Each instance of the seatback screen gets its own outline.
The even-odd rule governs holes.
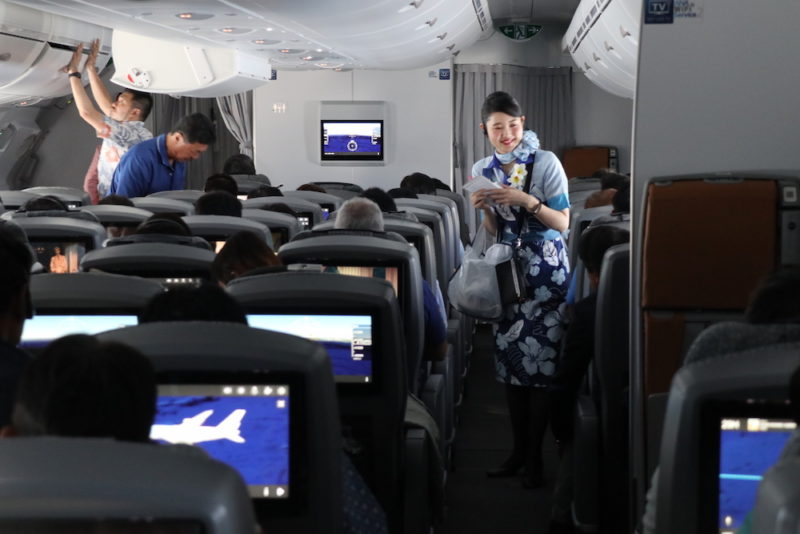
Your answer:
[[[398,283],[399,285],[399,273],[397,267],[389,266],[353,266],[331,265],[325,265],[322,271],[340,274],[354,276],[382,278],[390,282],[395,292],[395,296],[399,298]]]
[[[741,417],[720,417],[719,422],[719,532],[723,534],[733,534],[742,524],[745,517],[755,506],[757,489],[765,471],[777,461],[786,443],[796,427],[795,421],[785,418]]]
[[[85,315],[75,314],[54,314],[52,315],[36,315],[32,318],[25,321],[19,347],[27,350],[36,351],[43,348],[52,341],[63,336],[74,334],[85,334],[92,335],[109,330],[130,326],[138,325],[138,319],[136,315],[107,315],[89,314]]]
[[[368,315],[324,315],[270,314],[248,314],[247,319],[250,326],[294,335],[318,342],[324,346],[330,358],[335,380],[344,383],[369,383],[373,381],[372,325],[372,317]]]
[[[70,273],[79,272],[80,268],[80,262],[86,252],[86,246],[84,242],[68,241],[70,240],[60,241],[49,240],[47,241],[36,241],[32,240],[32,246],[38,261],[44,268],[44,271],[50,273]]]
[[[253,498],[282,500],[291,498],[290,461],[290,438],[291,388],[288,383],[260,383],[246,384],[163,384],[158,387],[157,414],[149,436],[158,443],[197,445],[214,458],[231,466],[241,474]]]

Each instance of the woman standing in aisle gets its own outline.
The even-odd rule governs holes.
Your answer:
[[[492,477],[513,476],[523,470],[523,486],[542,487],[542,441],[547,426],[546,389],[555,370],[563,328],[566,292],[569,284],[569,266],[567,252],[560,235],[569,226],[569,205],[566,176],[560,162],[552,152],[541,150],[535,132],[523,129],[525,118],[517,101],[506,92],[494,92],[486,98],[481,111],[481,128],[495,150],[494,154],[474,163],[472,177],[482,176],[501,186],[477,191],[470,196],[473,206],[483,211],[483,227],[499,241],[513,245],[519,243],[518,251],[528,284],[527,299],[524,303],[507,305],[503,318],[494,326],[496,379],[505,384],[514,444],[511,454],[502,465],[486,473]]]

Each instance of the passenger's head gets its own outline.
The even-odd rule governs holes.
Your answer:
[[[366,198],[356,197],[348,200],[339,208],[334,225],[336,229],[367,230],[382,232],[384,230],[383,217],[379,206],[374,202]]]
[[[55,340],[38,356],[30,362],[19,383],[12,418],[13,433],[23,436],[52,435],[78,437],[110,437],[122,441],[148,442],[156,406],[156,379],[152,365],[140,352],[124,344],[113,342],[101,342],[92,336],[72,335]]]
[[[440,180],[440,179],[436,178],[432,178],[433,183],[435,188],[439,190],[452,191],[451,187]]]
[[[366,198],[376,203],[384,213],[393,212],[397,212],[397,207],[392,197],[382,189],[375,187],[367,189],[360,194],[360,197]]]
[[[68,211],[69,209],[67,205],[60,199],[52,195],[45,195],[40,197],[30,199],[23,205],[20,211],[30,212],[37,211]]]
[[[167,152],[170,158],[180,162],[197,159],[216,139],[215,128],[211,120],[201,113],[195,113],[185,117],[179,121],[167,135]]]
[[[215,174],[207,177],[204,187],[204,192],[219,191],[225,191],[234,196],[238,195],[238,185],[235,179],[233,179],[229,174]]]
[[[626,184],[616,191],[612,199],[613,213],[630,213],[630,184]]]
[[[225,162],[223,168],[223,173],[230,175],[255,175],[256,172],[253,160],[248,156],[244,154],[237,154],[228,158]]]
[[[187,224],[180,216],[169,214],[154,214],[139,225],[134,233],[137,234],[159,234],[183,236],[191,236],[191,231]]]
[[[297,217],[297,212],[285,203],[279,202],[277,203],[267,204],[259,208],[266,211],[271,211],[285,214],[290,215],[293,217]]]
[[[510,94],[503,92],[494,92],[487,96],[481,108],[481,122],[480,127],[496,151],[502,154],[509,153],[519,144],[523,137],[525,117],[518,102]]]
[[[299,191],[309,191],[323,193],[327,193],[327,191],[322,187],[316,184],[310,183],[304,183],[296,189]]]
[[[242,213],[242,203],[237,197],[225,191],[219,190],[206,193],[197,199],[195,206],[195,213],[198,215],[223,215],[228,216],[241,217]]]
[[[130,89],[126,89],[118,94],[115,101],[111,105],[111,112],[109,115],[111,118],[121,122],[128,121],[145,121],[149,115],[152,108],[153,102],[152,96],[147,93]]]
[[[787,265],[781,267],[762,279],[757,287],[751,295],[750,301],[745,313],[746,322],[757,324],[772,323],[800,323],[800,265]]]
[[[276,267],[282,265],[281,261],[271,248],[257,234],[247,231],[240,231],[227,239],[224,246],[216,256],[211,266],[212,277],[220,284],[227,284],[232,280],[248,272],[265,267]]]
[[[32,315],[32,308],[29,289],[30,271],[34,260],[30,249],[23,238],[9,229],[7,224],[3,224],[0,228],[0,339],[12,345],[19,343],[24,321]]]
[[[612,188],[618,190],[630,183],[630,179],[628,176],[614,172],[606,172],[600,179],[601,189],[603,190]]]
[[[601,225],[587,229],[581,236],[578,248],[578,254],[583,263],[590,280],[592,287],[596,288],[599,283],[601,268],[604,255],[609,248],[616,245],[629,242],[630,236],[629,231],[625,229],[610,225]]]
[[[248,199],[265,197],[280,196],[284,196],[280,189],[278,187],[270,186],[260,186],[247,194]]]
[[[417,199],[418,197],[417,193],[412,190],[408,188],[402,187],[397,188],[393,188],[387,191],[387,194],[394,199],[403,198]]]
[[[136,207],[132,200],[127,197],[121,195],[111,194],[113,195],[108,195],[100,199],[98,203],[100,205],[118,205],[132,207]]]
[[[432,177],[420,172],[415,172],[406,176],[401,180],[400,187],[409,189],[418,194],[424,194],[433,195],[437,192]]]
[[[211,321],[234,322],[247,324],[246,314],[240,304],[224,290],[218,286],[206,283],[198,287],[177,287],[157,295],[150,300],[139,315],[139,322],[144,323],[173,321]]]

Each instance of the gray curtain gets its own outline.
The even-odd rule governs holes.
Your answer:
[[[196,160],[187,163],[186,188],[202,190],[207,177],[221,171],[225,160],[232,155],[239,153],[239,144],[226,127],[224,123],[220,118],[213,98],[174,97],[160,94],[153,94],[154,102],[153,110],[148,120],[151,130],[155,136],[169,132],[184,116],[199,112],[204,114],[212,120],[216,127],[216,142]]]
[[[253,136],[252,129],[253,120],[252,107],[252,91],[226,96],[216,98],[217,105],[223,120],[228,129],[233,136],[239,143],[239,152],[248,156],[253,157]]]

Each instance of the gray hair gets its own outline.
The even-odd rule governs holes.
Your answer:
[[[345,202],[337,211],[334,226],[337,229],[366,230],[376,231],[380,232],[384,231],[383,215],[378,205],[374,202],[366,198],[358,197],[354,197]]]

